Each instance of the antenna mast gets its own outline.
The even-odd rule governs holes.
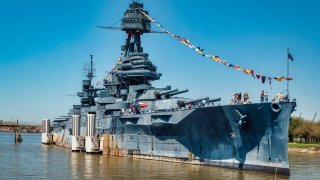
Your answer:
[[[90,55],[90,68],[89,66],[90,69],[87,76],[88,77],[90,81],[92,80],[94,75],[93,74],[93,55]]]
[[[95,64],[93,62],[93,55],[90,55],[90,62],[85,64],[83,68],[83,72],[86,77],[87,77],[91,84],[92,79],[95,77]]]
[[[84,106],[91,106],[95,105],[95,103],[94,99],[96,96],[96,91],[97,91],[92,85],[92,80],[94,76],[95,78],[95,69],[93,61],[93,55],[90,55],[90,62],[86,64],[85,65],[83,69],[85,74],[85,76],[89,79],[83,80],[82,85],[82,92],[77,93],[77,96],[81,97],[81,105]]]

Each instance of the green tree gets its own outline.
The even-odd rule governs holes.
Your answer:
[[[302,125],[303,121],[301,118],[296,117],[292,117],[291,119],[290,117],[289,130],[288,134],[289,138],[289,141],[292,142],[293,142],[294,138],[297,138],[298,137],[297,134],[294,134],[294,131],[296,131],[296,129]]]
[[[292,117],[290,120],[288,132],[289,141],[291,141],[291,142],[296,138],[300,138],[300,141],[301,143],[303,138],[304,140],[304,142],[307,143],[320,143],[320,122],[316,122],[308,120],[301,118],[296,117]]]

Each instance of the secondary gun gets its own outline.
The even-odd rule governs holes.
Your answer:
[[[179,108],[184,107],[185,105],[192,104],[190,105],[203,101],[204,100],[208,101],[206,100],[209,100],[209,97],[204,97],[206,98],[200,98],[195,100],[185,101],[187,102],[183,101],[180,101],[182,100],[177,101],[177,106],[178,104]]]
[[[169,93],[169,96],[174,96],[175,95],[185,93],[190,91],[187,89],[185,90],[179,91],[171,93]]]
[[[165,91],[163,92],[155,91],[154,94],[156,99],[161,99],[161,96],[165,95],[166,97],[169,93],[173,93],[177,91],[178,91],[178,89],[174,89],[174,90]]]
[[[221,98],[217,98],[213,99],[207,100],[207,103],[212,103],[216,102],[221,101]]]

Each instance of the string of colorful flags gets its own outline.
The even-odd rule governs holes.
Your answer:
[[[106,80],[110,82],[111,80],[112,82],[111,78],[111,75],[115,73],[116,71],[116,66],[114,66],[111,71],[107,72],[104,78],[104,80]],[[124,52],[122,49],[120,57],[119,56],[116,60],[116,64],[121,64],[122,58],[121,58]],[[102,85],[102,82],[101,81],[97,81],[96,84],[97,85]]]
[[[182,37],[180,36],[172,33],[163,27],[160,23],[150,16],[143,11],[139,10],[143,15],[153,22],[161,29],[167,34],[179,41],[183,44],[187,46],[195,51],[204,57],[208,58],[226,66],[243,72],[246,74],[250,75],[264,83],[265,83],[267,79],[271,87],[271,83],[272,79],[274,79],[280,82],[283,80],[286,80],[289,81],[294,79],[290,77],[279,76],[273,78],[268,76],[256,74],[253,70],[241,67],[237,65],[232,64],[222,59],[218,56],[204,53],[204,49],[203,49],[198,46],[196,46],[190,42],[191,41],[184,37]]]

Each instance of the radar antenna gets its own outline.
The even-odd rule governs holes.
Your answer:
[[[97,26],[95,27],[100,28],[112,30],[122,31],[121,27],[106,26]],[[167,32],[157,31],[152,30],[147,33],[164,33],[164,34]]]

